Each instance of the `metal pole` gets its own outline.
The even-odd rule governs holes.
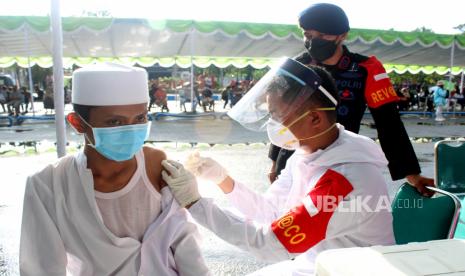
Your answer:
[[[453,81],[452,80],[453,75],[452,74],[453,67],[454,63],[455,49],[455,35],[454,38],[451,49],[450,62],[450,69],[449,82]]]
[[[224,78],[224,68],[220,68],[220,75],[218,83],[219,83],[221,88],[223,88]]]
[[[29,94],[33,116],[35,116],[34,100],[33,96],[34,86],[33,88],[32,74],[30,60],[30,52],[28,34],[28,27],[25,27],[25,41],[27,49],[28,57],[27,55],[28,65],[28,70],[29,90]]]
[[[452,72],[454,63],[455,49],[455,35],[454,37],[451,49],[450,60],[450,70],[449,79],[449,83],[451,83],[453,78],[453,74]],[[452,106],[452,102],[451,93],[449,93],[448,98],[448,105],[445,106],[449,107],[451,104]],[[453,111],[452,119],[456,119],[455,114],[455,104],[453,104]],[[450,90],[449,92],[451,92]]]
[[[195,99],[196,101],[194,94],[194,65],[193,61],[194,49],[194,27],[191,28],[190,36],[191,34],[190,45],[190,50],[191,56],[190,54],[191,64],[191,79],[190,77],[191,83],[191,110],[192,112],[196,112],[194,102]]]
[[[463,95],[462,92],[463,93],[464,77],[464,73],[465,67],[464,69],[462,69],[461,76],[460,85],[459,87],[460,91],[457,91],[461,93],[461,95]]]
[[[456,91],[456,93],[458,93],[463,97],[465,97],[465,96],[463,92],[464,73],[464,69],[462,69],[461,76],[460,80],[459,91]],[[456,98],[456,100],[454,106],[454,116],[455,114],[455,113],[457,102],[459,98]]]
[[[62,62],[63,46],[62,27],[60,9],[60,0],[51,0],[51,28],[52,34],[53,56],[53,81],[54,97],[55,119],[57,142],[57,154],[59,158],[66,154],[66,133],[64,111],[64,95],[63,72],[63,60]]]
[[[175,107],[178,107],[179,95],[179,91],[178,86],[176,82],[176,76],[178,76],[177,71],[177,66],[175,62],[173,75],[172,73],[173,77],[174,84],[175,98]]]

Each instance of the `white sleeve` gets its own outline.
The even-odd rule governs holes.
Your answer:
[[[256,225],[250,221],[246,221],[225,210],[221,209],[213,203],[211,199],[205,199],[203,198],[188,209],[197,222],[213,232],[219,237],[227,242],[253,254],[258,258],[269,261],[276,261],[287,260],[293,257],[278,240],[271,229],[268,225]]]
[[[351,236],[355,240],[361,242],[358,246],[368,246],[376,244],[386,245],[394,242],[393,238],[392,221],[391,204],[386,183],[378,168],[372,165],[360,163],[360,164],[341,165],[337,170],[354,186],[354,189],[348,197],[339,204],[338,211],[334,213],[328,226],[326,235],[334,238]]]
[[[352,214],[343,214],[339,217],[331,218],[338,209],[339,203],[345,199],[353,190],[352,184],[341,174],[328,168],[312,189],[301,202],[292,208],[286,213],[272,222],[270,226],[256,226],[250,221],[241,220],[232,214],[217,207],[211,200],[201,199],[188,209],[198,222],[212,231],[218,236],[224,240],[263,259],[273,261],[288,259],[292,256],[305,252],[325,239],[331,239],[338,235],[343,235],[357,230],[352,227],[358,223],[353,218]],[[334,221],[335,225],[352,225],[351,229],[346,229],[327,232],[330,220]]]
[[[203,258],[199,242],[200,238],[197,227],[192,221],[188,220],[181,224],[181,229],[177,229],[176,239],[171,246],[173,253],[177,271],[179,276],[197,276],[212,275],[207,267]]]
[[[289,172],[289,166],[286,166],[286,168],[279,177],[264,194],[260,194],[251,190],[245,185],[239,182],[235,181],[233,191],[225,195],[236,209],[237,208],[246,217],[252,220],[262,223],[269,223],[277,218],[280,214],[287,199],[292,183],[292,178]]]
[[[54,205],[53,192],[50,187],[44,184],[41,179],[29,177],[27,181],[24,200],[20,244],[20,250],[19,263],[21,275],[66,275],[66,271],[67,259],[65,249],[53,217],[55,213]]]

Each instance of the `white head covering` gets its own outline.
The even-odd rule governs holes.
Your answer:
[[[97,106],[124,105],[147,103],[149,102],[148,87],[148,79],[146,70],[140,68],[110,63],[103,63],[88,66],[77,70],[73,73],[72,98],[72,103],[75,104]]]

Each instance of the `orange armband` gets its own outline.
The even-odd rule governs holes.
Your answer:
[[[365,97],[367,104],[370,108],[376,108],[385,104],[393,102],[397,102],[399,98],[392,85],[388,75],[385,70],[382,64],[374,57],[370,57],[369,59],[359,64],[359,65],[367,69],[367,77],[365,85]]]
[[[292,209],[282,217],[271,224],[271,228],[277,238],[286,249],[291,253],[301,253],[306,251],[318,243],[326,237],[326,232],[330,219],[337,208],[340,202],[345,197],[353,190],[353,186],[344,176],[333,170],[328,170],[318,181],[315,186],[304,199],[301,204]]]

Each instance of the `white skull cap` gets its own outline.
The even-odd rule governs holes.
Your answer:
[[[148,86],[148,77],[145,69],[117,64],[111,63],[99,63],[101,64],[90,65],[77,70],[73,73],[72,94],[72,104],[96,106],[127,105],[145,103],[149,103]]]

